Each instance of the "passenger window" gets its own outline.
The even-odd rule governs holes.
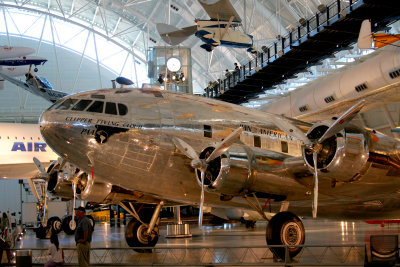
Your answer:
[[[93,101],[91,100],[80,100],[72,109],[73,110],[82,111]]]
[[[89,112],[93,112],[102,113],[103,111],[104,102],[102,101],[96,101],[86,110]]]
[[[63,103],[56,108],[58,110],[67,110],[73,106],[74,104],[77,100],[78,99],[66,99]]]
[[[261,147],[261,140],[260,136],[254,135],[254,147]]]
[[[118,104],[119,115],[126,115],[128,110],[126,105],[122,104]]]
[[[117,109],[116,104],[111,102],[107,102],[106,105],[105,112],[106,114],[110,114],[117,115],[118,113],[117,114]]]

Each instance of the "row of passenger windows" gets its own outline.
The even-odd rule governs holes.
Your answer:
[[[22,137],[23,140],[41,140],[41,138],[39,137]],[[0,136],[0,139],[13,139],[13,136],[9,137],[11,136]],[[14,136],[14,137],[15,140],[22,139],[16,136]]]
[[[123,104],[119,103],[108,102],[93,100],[81,99],[83,100],[78,101],[78,99],[67,99],[60,104],[56,104],[49,108],[50,111],[54,109],[59,110],[68,110],[83,111],[100,113],[104,113],[114,115],[120,115],[122,116],[127,114],[128,110],[127,106]]]

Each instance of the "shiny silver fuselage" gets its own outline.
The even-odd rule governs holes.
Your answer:
[[[80,111],[52,109],[44,112],[40,121],[42,134],[48,144],[61,156],[88,173],[92,173],[96,181],[115,185],[137,193],[139,202],[154,202],[160,198],[170,204],[183,203],[197,205],[200,200],[200,186],[195,171],[190,165],[191,160],[175,148],[172,138],[177,137],[188,143],[199,153],[207,147],[214,146],[232,131],[241,126],[244,130],[239,141],[228,150],[228,163],[226,167],[228,186],[220,188],[224,194],[235,196],[230,200],[221,201],[221,191],[206,192],[205,203],[210,206],[229,207],[249,207],[242,197],[246,194],[261,193],[258,197],[264,201],[261,205],[270,198],[269,204],[273,211],[278,211],[282,199],[290,202],[289,210],[297,214],[311,216],[312,185],[313,177],[303,158],[301,142],[283,133],[273,122],[277,116],[214,100],[195,96],[155,90],[139,89],[106,89],[76,94],[67,98],[96,100],[100,94],[104,101],[126,104],[129,112],[124,116]],[[318,211],[318,217],[355,218],[390,218],[400,216],[400,172],[393,170],[393,166],[370,158],[363,168],[361,178],[332,186],[333,177],[327,176],[320,179],[320,199]],[[379,144],[370,140],[364,140],[369,150],[382,154],[397,153],[397,140],[375,133],[381,141]],[[107,131],[105,141],[100,141],[95,137],[99,130]],[[365,136],[370,136],[366,129]]]

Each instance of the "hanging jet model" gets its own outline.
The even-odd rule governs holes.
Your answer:
[[[210,52],[217,46],[221,46],[237,48],[245,48],[249,52],[256,53],[256,49],[253,45],[253,36],[241,32],[235,29],[241,25],[241,19],[230,2],[229,0],[207,1],[209,0],[199,0],[199,2],[205,10],[211,19],[207,20],[195,19],[197,26],[191,26],[180,29],[170,25],[161,23],[157,23],[156,27],[162,39],[167,43],[171,45],[177,45],[185,40],[193,34],[204,42],[200,47]]]
[[[400,166],[399,141],[376,131],[353,124],[352,120],[366,103],[361,100],[337,118],[311,123],[258,111],[212,99],[161,90],[121,88],[90,91],[68,96],[58,101],[42,114],[40,121],[41,134],[48,144],[62,157],[62,162],[68,162],[77,169],[67,175],[50,175],[62,169],[57,166],[47,171],[52,192],[61,196],[66,192],[76,191],[84,199],[95,199],[102,203],[118,203],[134,217],[127,226],[125,238],[130,247],[149,247],[157,245],[159,213],[162,206],[169,206],[187,204],[200,206],[199,221],[201,226],[203,206],[253,209],[268,222],[266,238],[268,245],[289,245],[289,252],[292,257],[298,254],[305,239],[305,231],[300,216],[343,219],[398,218],[399,214]],[[153,215],[138,213],[135,208],[136,203],[144,203],[153,207]],[[272,251],[280,258],[284,258],[285,248],[273,247]],[[271,212],[265,212],[261,206],[266,202],[271,203]]]

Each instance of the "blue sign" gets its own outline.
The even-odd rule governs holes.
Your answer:
[[[11,150],[12,151],[32,152],[30,151],[39,152],[46,152],[47,143],[36,142],[32,143],[33,142],[28,142],[27,141],[26,146],[24,142],[14,142],[13,146]]]

